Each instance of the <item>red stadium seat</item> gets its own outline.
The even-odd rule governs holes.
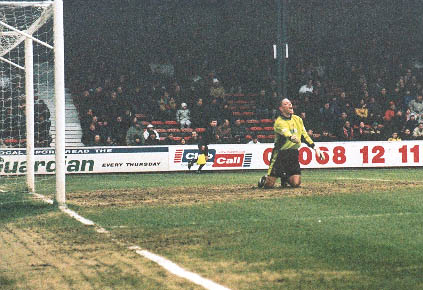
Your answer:
[[[266,131],[272,131],[275,129],[272,127],[263,127],[263,130]]]
[[[173,120],[168,120],[163,123],[166,125],[178,125],[177,121]]]
[[[190,133],[194,130],[191,128],[183,128],[182,127],[181,132]]]
[[[155,130],[159,133],[166,133],[167,131],[167,130],[162,128],[158,128]]]
[[[235,116],[242,116],[242,113],[237,111],[236,112],[232,112],[232,115]]]
[[[261,131],[264,129],[261,127],[253,126],[255,127],[250,127],[249,130],[252,131]]]
[[[141,121],[141,124],[144,126],[146,126],[150,124],[150,122],[145,121]]]
[[[254,116],[254,112],[246,111],[247,112],[243,112],[242,115],[245,116],[251,116],[249,117]]]
[[[202,133],[206,131],[206,128],[197,128],[194,130],[198,133]]]
[[[168,128],[166,131],[169,133],[180,133],[181,131],[181,129],[177,128]]]
[[[250,120],[246,120],[246,123],[249,124],[258,124],[261,122],[259,120],[251,119]]]
[[[155,126],[160,125],[164,125],[164,122],[162,121],[154,120],[156,121],[151,121],[151,124]]]
[[[174,139],[172,140],[177,141],[179,141],[183,138],[181,137],[177,136],[172,138]]]
[[[259,121],[263,124],[268,124],[273,123],[273,120],[271,119],[262,119]]]

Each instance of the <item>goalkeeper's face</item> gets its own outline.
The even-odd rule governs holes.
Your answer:
[[[285,98],[281,102],[280,108],[279,108],[283,116],[284,115],[285,117],[289,117],[294,113],[292,104],[289,100]]]

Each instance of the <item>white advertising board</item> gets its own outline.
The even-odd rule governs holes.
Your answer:
[[[85,147],[66,149],[66,165],[67,173],[105,173],[182,171],[187,170],[188,162],[196,158],[198,154],[197,146],[191,145],[177,146],[179,145],[169,146],[115,147]],[[412,167],[423,166],[423,141],[413,141],[387,142],[339,142],[315,143],[327,157],[324,161],[319,160],[311,149],[306,146],[300,148],[299,160],[302,168],[352,168],[375,167],[399,167],[403,166]],[[209,145],[209,158],[203,170],[234,170],[267,169],[270,161],[273,144],[267,143],[254,145],[240,144],[225,144]],[[22,174],[26,173],[25,149],[16,149],[0,148],[0,175],[11,175]],[[51,174],[55,171],[54,149],[35,149],[35,173],[40,174]],[[196,169],[195,165],[192,169]]]
[[[67,173],[108,173],[131,172],[147,172],[168,171],[168,152],[169,148],[166,146],[152,146],[150,147],[99,147],[97,148],[89,147],[74,148],[66,150],[66,167]],[[22,174],[26,172],[25,149],[3,149],[0,149],[0,175],[11,175]],[[35,174],[54,174],[55,168],[54,149],[35,149]]]

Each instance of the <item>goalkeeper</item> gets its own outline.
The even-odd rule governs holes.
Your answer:
[[[304,128],[303,120],[299,116],[294,115],[292,103],[286,98],[281,101],[279,109],[280,111],[280,115],[275,121],[274,125],[275,141],[267,176],[262,176],[258,183],[258,187],[273,188],[278,177],[281,177],[281,186],[285,188],[288,184],[292,187],[299,187],[301,183],[301,170],[299,162],[299,149],[303,140],[309,147],[313,148],[320,159],[324,160],[324,156],[316,146]]]

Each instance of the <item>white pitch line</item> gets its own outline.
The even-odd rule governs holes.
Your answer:
[[[180,277],[184,278],[189,281],[196,284],[201,286],[209,290],[229,290],[229,289],[210,280],[206,279],[195,273],[186,270],[176,264],[165,258],[145,250],[143,250],[137,246],[132,246],[127,249],[135,250],[137,254],[138,254],[156,263],[163,268],[173,274]],[[109,233],[107,230],[97,225],[92,221],[83,217],[74,211],[70,210],[67,206],[59,206],[60,210],[81,223],[88,226],[95,226],[98,233],[105,234]],[[53,200],[49,199],[44,196],[40,194],[32,193],[32,195],[50,204],[53,204]]]
[[[45,202],[49,204],[53,204],[55,202],[51,199],[50,199],[43,195],[35,193],[30,193],[30,195],[32,195],[39,199],[40,199]]]
[[[133,246],[128,249],[134,250],[138,254],[158,264],[173,274],[186,279],[190,281],[207,289],[214,290],[227,290],[229,289],[210,280],[206,279],[195,273],[186,270],[176,264],[165,258],[150,252],[146,250],[143,250],[137,246]]]
[[[356,178],[340,177],[342,178],[337,178],[334,180],[355,180],[368,181],[372,181],[389,182],[397,182],[414,183],[423,183],[423,182],[417,181],[408,181],[398,180],[380,179],[362,178]]]
[[[363,218],[374,218],[383,217],[402,216],[419,215],[423,215],[423,212],[419,213],[419,212],[412,213],[414,212],[402,212],[398,213],[387,213],[381,214],[361,215],[348,215],[332,216],[312,217],[308,217],[296,219],[297,221],[300,220],[322,220],[320,221],[335,219],[353,219],[358,218],[356,219]]]

